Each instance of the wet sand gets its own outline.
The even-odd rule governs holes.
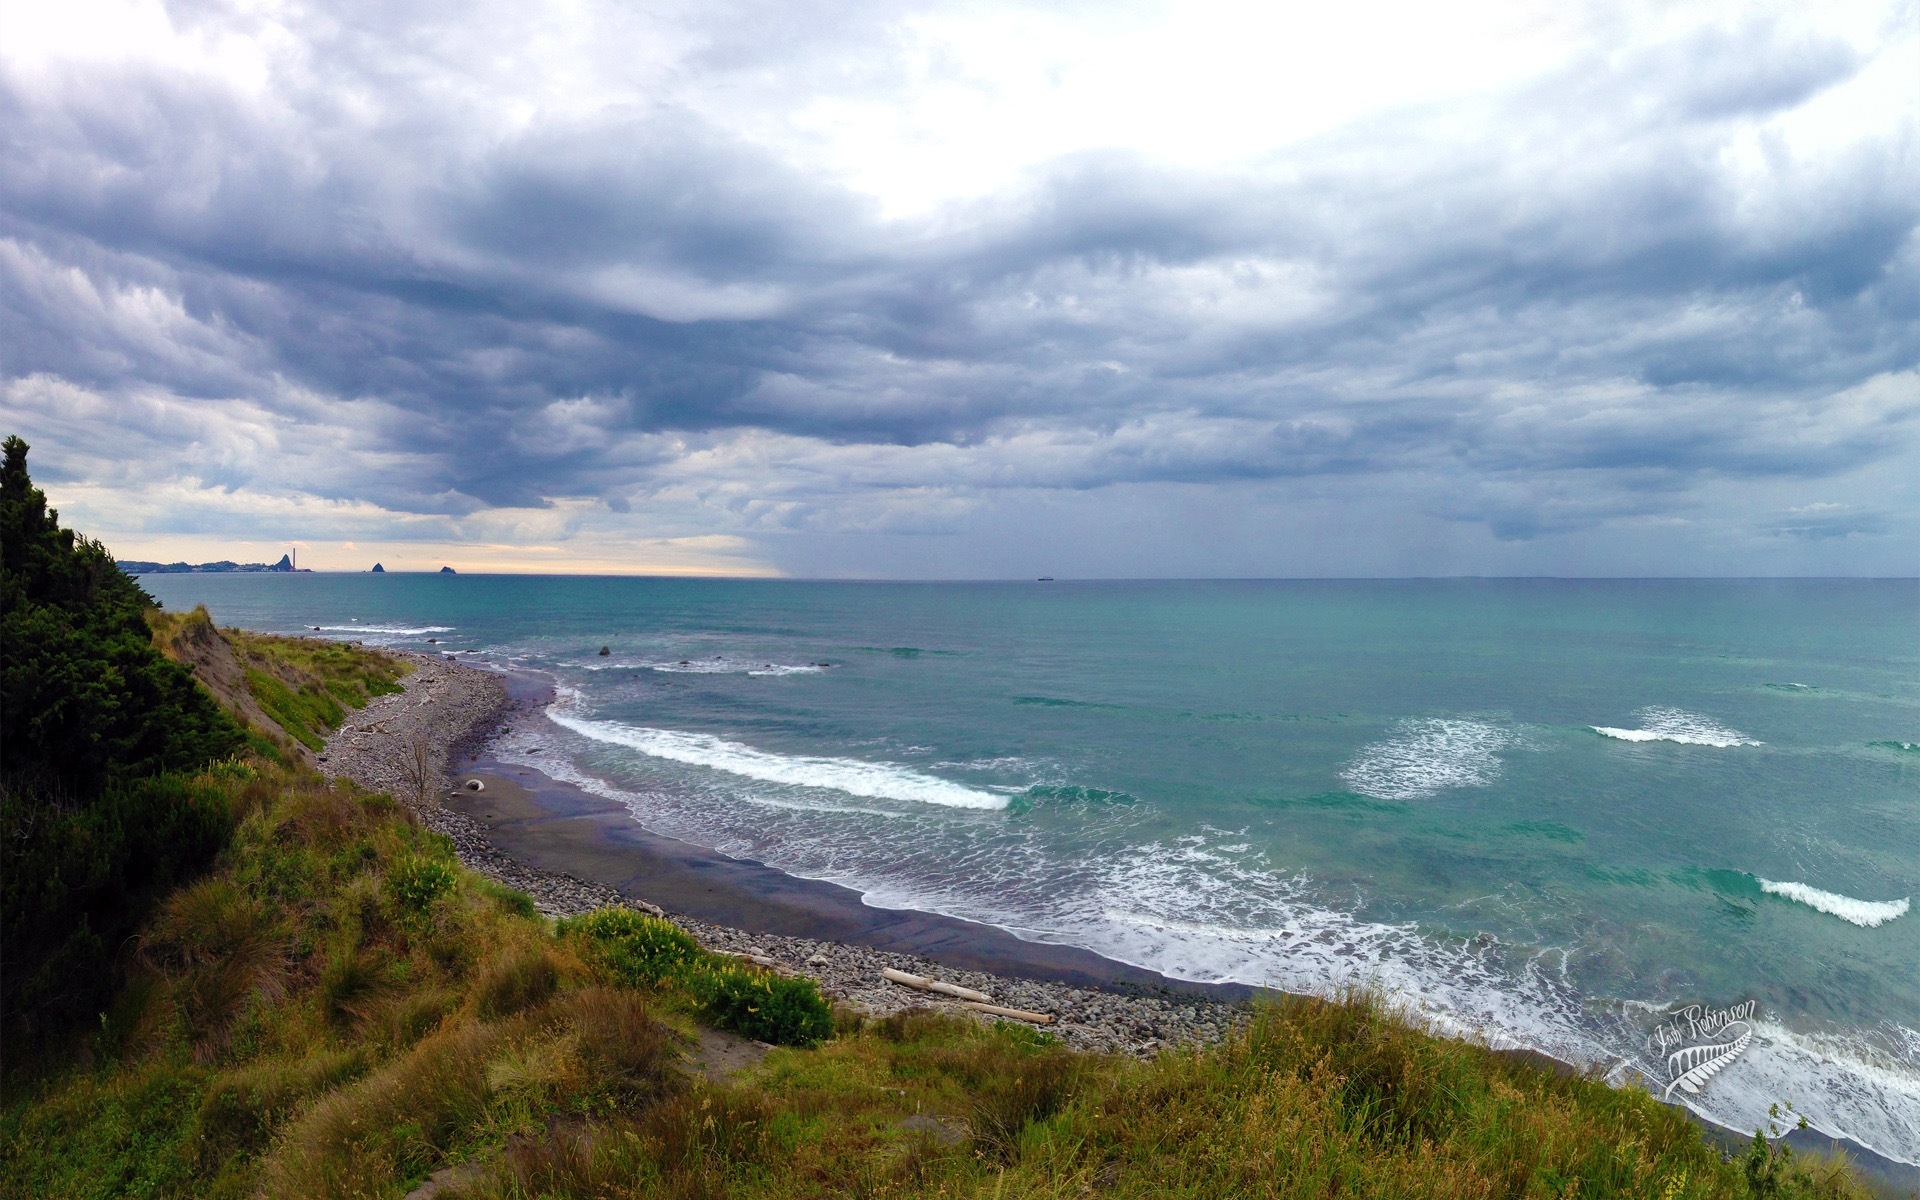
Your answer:
[[[857,892],[831,883],[802,879],[757,862],[733,858],[643,829],[622,805],[522,765],[503,763],[484,754],[458,760],[458,779],[479,778],[486,786],[483,792],[461,791],[446,798],[447,806],[479,821],[498,850],[532,868],[605,885],[673,912],[749,932],[848,943],[882,951],[913,954],[964,969],[1126,993],[1205,996],[1232,1001],[1250,998],[1254,990],[1241,985],[1209,985],[1175,980],[1076,948],[1024,941],[1000,929],[927,912],[873,908]]]

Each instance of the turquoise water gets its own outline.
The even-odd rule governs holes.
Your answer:
[[[1648,1035],[1670,1005],[1759,1003],[1753,1045],[1690,1103],[1710,1117],[1750,1130],[1781,1100],[1822,1128],[1911,1163],[1920,1158],[1920,913],[1906,911],[1920,884],[1920,587],[1913,582],[1596,582],[1544,581],[868,584],[499,577],[151,576],[142,582],[171,608],[205,602],[222,623],[444,649],[551,674],[561,690],[550,714],[505,734],[496,752],[621,798],[648,827],[862,891],[874,905],[934,909],[1182,976],[1312,990],[1358,981],[1389,988],[1445,1026],[1665,1079]]]

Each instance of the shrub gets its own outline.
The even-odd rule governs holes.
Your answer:
[[[712,956],[687,972],[686,980],[705,1016],[716,1024],[755,1039],[775,1044],[804,1046],[816,1044],[833,1036],[835,1026],[832,1013],[813,980],[771,974]]]
[[[51,1018],[53,1023],[88,1019],[105,1006],[112,989],[112,952],[127,939],[156,898],[209,865],[230,836],[232,825],[224,794],[205,780],[172,774],[111,785],[89,805],[58,805],[0,784],[0,929],[4,929],[0,963],[5,1015],[9,1021]]]
[[[322,1011],[329,1020],[340,1022],[359,1021],[373,1011],[380,996],[396,982],[396,962],[388,951],[381,947],[344,949],[327,962],[320,975],[318,991]]]
[[[675,976],[700,959],[703,953],[693,938],[669,922],[623,908],[604,908],[561,922],[561,935],[578,938],[584,944],[587,959],[617,980],[630,986],[652,985]]]
[[[551,956],[542,949],[530,947],[508,949],[488,965],[477,984],[479,1014],[486,1020],[519,1012],[544,1001],[554,993],[559,981],[559,973]]]
[[[108,958],[163,889],[203,869],[228,832],[225,813],[200,806],[176,783],[156,786],[153,776],[190,773],[243,747],[243,732],[195,683],[190,672],[154,650],[145,614],[156,605],[100,544],[63,527],[27,474],[27,444],[9,436],[0,468],[0,797],[0,911],[0,1013],[11,1023],[86,1021],[103,1006],[111,980]]]
[[[285,939],[271,911],[223,878],[206,879],[174,892],[160,907],[156,920],[142,943],[141,957],[166,977],[176,1021],[201,1061],[208,1061],[225,1048],[233,1023],[256,996],[271,1000],[283,993],[288,966]]]
[[[416,917],[424,916],[438,899],[454,890],[458,878],[450,865],[437,859],[410,855],[400,859],[387,873],[386,890],[399,910]]]
[[[667,1029],[652,1018],[645,1000],[629,990],[590,986],[566,996],[561,1004],[568,1019],[578,1032],[581,1056],[597,1085],[625,1099],[666,1089],[674,1075]]]

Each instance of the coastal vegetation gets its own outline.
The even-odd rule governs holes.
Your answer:
[[[242,731],[181,667],[155,652],[145,615],[154,603],[97,542],[64,529],[27,473],[27,444],[9,436],[0,468],[0,837],[5,855],[0,890],[0,1027],[19,1036],[35,1036],[97,1009],[111,987],[107,959],[160,895],[204,867],[224,842],[229,828],[218,789],[201,780],[198,769],[243,745]]]
[[[5,487],[7,923],[8,1029],[0,1134],[0,1195],[46,1197],[401,1197],[433,1178],[441,1198],[1011,1196],[1856,1197],[1872,1194],[1842,1161],[1795,1156],[1758,1135],[1744,1156],[1723,1156],[1683,1114],[1646,1094],[1431,1034],[1376,995],[1268,999],[1222,1045],[1165,1052],[1151,1062],[1073,1052],[1039,1030],[918,1010],[881,1019],[827,1006],[813,984],[706,951],[671,922],[618,908],[553,923],[528,898],[471,871],[400,801],[315,772],[304,757],[352,709],[397,686],[406,664],[364,648],[216,630],[205,613],[161,614],[98,546],[58,528],[9,441]],[[59,918],[88,936],[59,940]]]

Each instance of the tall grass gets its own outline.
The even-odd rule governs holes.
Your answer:
[[[1167,1053],[1150,1064],[1072,1053],[1025,1029],[983,1027],[925,1013],[862,1023],[820,1050],[777,1055],[752,1081],[690,1087],[629,1116],[515,1148],[459,1194],[472,1198],[712,1196],[1244,1197],[1860,1197],[1870,1194],[1840,1163],[1793,1157],[1764,1143],[1752,1161],[1725,1161],[1680,1114],[1639,1092],[1542,1070],[1467,1044],[1431,1037],[1360,993],[1334,1001],[1284,1000],[1264,1004],[1241,1034],[1214,1050]],[[933,1136],[942,1127],[967,1131],[961,1140]]]

